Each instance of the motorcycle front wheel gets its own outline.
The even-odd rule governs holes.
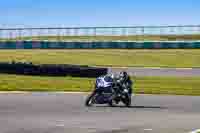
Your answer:
[[[86,99],[85,104],[85,106],[89,107],[93,105],[94,104],[94,100],[96,93],[97,92],[93,92],[93,93],[89,95]]]
[[[124,103],[126,107],[130,107],[131,105],[131,96],[127,95],[126,94],[126,98],[123,100],[123,104]]]

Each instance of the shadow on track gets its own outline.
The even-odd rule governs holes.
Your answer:
[[[122,105],[116,106],[111,106],[113,107],[105,105],[100,106],[96,105],[98,106],[93,106],[93,107],[98,108],[131,108],[135,109],[133,108],[138,109],[168,109],[166,107],[156,106],[133,106],[127,107]],[[91,107],[91,108],[92,108],[92,107]]]
[[[129,108],[140,108],[153,109],[168,109],[166,107],[156,106],[132,106]]]

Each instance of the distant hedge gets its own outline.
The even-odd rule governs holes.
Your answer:
[[[54,64],[49,64],[35,65],[31,63],[25,63],[17,62],[19,63],[13,62],[11,63],[0,63],[0,73],[15,74],[27,75],[31,75],[50,76],[63,76],[82,77],[96,77],[107,74],[107,68],[100,68],[84,66],[73,65],[59,64],[58,65]]]

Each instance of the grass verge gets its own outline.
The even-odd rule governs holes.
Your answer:
[[[11,62],[12,60],[26,62],[32,62],[35,64],[75,64],[79,65],[100,66],[118,66],[141,67],[172,67],[176,68],[191,67],[200,67],[200,49],[194,49],[196,50],[188,49],[184,49],[186,50],[181,49],[167,50],[134,50],[120,49],[116,50],[112,49],[84,50],[66,50],[0,50],[0,62]]]
[[[0,74],[0,91],[76,91],[87,92],[92,90],[94,83],[95,79],[91,78],[85,78],[63,77],[50,77],[28,76],[10,75],[4,74]],[[161,94],[192,95],[200,95],[200,87],[199,89],[200,83],[200,77],[196,77],[194,78],[190,77],[186,78],[174,77],[134,77],[136,78],[132,78],[135,82],[135,92],[139,94]]]

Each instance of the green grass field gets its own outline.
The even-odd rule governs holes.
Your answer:
[[[4,74],[0,74],[0,91],[81,91],[86,92],[91,91],[94,85],[94,83],[95,79],[91,78],[83,78],[61,77],[50,77],[28,76],[10,75]],[[135,82],[135,92],[141,94],[167,94],[188,95],[200,95],[200,87],[199,89],[200,83],[200,77],[198,78],[191,78],[162,77],[134,77],[136,78],[132,78]]]
[[[13,40],[13,41],[20,40],[46,40],[53,41],[57,40],[62,41],[167,41],[184,40],[189,40],[193,41],[196,40],[200,40],[200,34],[196,34],[192,35],[137,35],[119,36],[99,36],[101,35],[95,36],[40,36],[28,37],[24,37],[9,39],[0,39],[0,41]]]
[[[193,50],[189,49],[185,50],[178,49],[174,50],[119,50],[106,49],[102,50],[0,50],[0,62],[9,62],[13,61],[26,62],[32,62],[35,64],[75,64],[80,65],[103,66],[133,66],[156,67],[200,67],[200,50]],[[91,91],[95,79],[91,78],[83,78],[61,77],[49,77],[27,76],[0,74],[0,91],[87,91]],[[200,77],[190,77],[186,78],[182,77],[138,77],[132,79],[135,80],[135,92],[141,94],[141,93],[150,94],[166,94],[189,95],[200,95]]]
[[[189,49],[182,50],[184,49],[164,50],[119,50],[103,49],[101,50],[0,50],[0,62],[9,62],[13,61],[26,62],[32,62],[35,64],[75,64],[80,65],[103,66],[126,66],[133,67],[131,66],[152,67],[181,67],[179,68],[186,67],[200,67],[200,49],[193,50]]]

